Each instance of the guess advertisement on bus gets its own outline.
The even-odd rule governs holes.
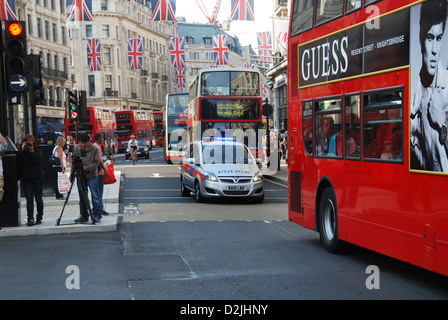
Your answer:
[[[448,41],[446,32],[447,10],[447,0],[430,0],[411,8],[411,14],[411,82],[410,133],[410,170],[415,171],[448,174],[448,145],[447,140],[448,118]]]
[[[368,22],[342,31],[309,43],[299,46],[299,88],[325,82],[353,77],[377,71],[409,65],[409,10],[407,9],[380,18],[373,22]]]

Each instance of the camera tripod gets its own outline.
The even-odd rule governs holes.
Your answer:
[[[85,176],[82,166],[79,168],[75,167],[73,172],[71,174],[71,184],[60,215],[56,222],[56,225],[59,226],[65,207],[68,202],[73,187],[75,183],[73,182],[76,180],[80,202],[81,202],[83,207],[86,208],[89,214],[92,224],[95,224],[95,221],[88,197],[88,190]],[[72,224],[77,224],[75,223],[69,223]]]

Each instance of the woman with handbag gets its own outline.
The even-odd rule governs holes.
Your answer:
[[[56,143],[52,153],[52,157],[55,157],[59,159],[59,164],[53,164],[52,176],[53,186],[53,187],[55,194],[57,200],[65,200],[65,197],[59,192],[58,185],[58,172],[60,172],[65,173],[66,167],[66,155],[64,152],[63,147],[65,144],[66,140],[63,136],[59,136],[56,141]]]
[[[42,194],[44,179],[44,173],[41,165],[42,155],[41,151],[37,148],[36,140],[30,133],[23,138],[21,147],[18,152],[18,161],[20,172],[20,179],[22,182],[27,203],[27,212],[28,220],[27,225],[31,226],[42,223],[43,212],[44,208]],[[34,221],[34,205],[33,200],[35,197],[37,208],[37,214],[36,221]]]

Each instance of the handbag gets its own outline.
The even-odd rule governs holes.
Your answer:
[[[51,156],[48,160],[48,163],[53,166],[61,166],[60,160],[58,155],[56,153],[56,156],[54,151],[57,150],[58,147],[55,147],[53,150],[53,152]]]
[[[52,155],[48,160],[48,163],[51,165],[56,166],[60,166],[61,164],[60,165],[60,160],[58,156],[56,156]]]
[[[106,173],[107,171],[107,178],[105,175],[104,180],[104,184],[112,184],[116,182],[117,181],[115,177],[114,168],[113,162],[112,162],[107,165]]]

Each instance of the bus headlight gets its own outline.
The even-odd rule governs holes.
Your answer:
[[[258,182],[263,180],[263,176],[260,171],[257,171],[254,176],[253,180],[254,182]]]
[[[214,173],[210,172],[206,172],[205,177],[204,175],[204,179],[209,181],[216,182],[218,181],[218,179],[216,175]]]

